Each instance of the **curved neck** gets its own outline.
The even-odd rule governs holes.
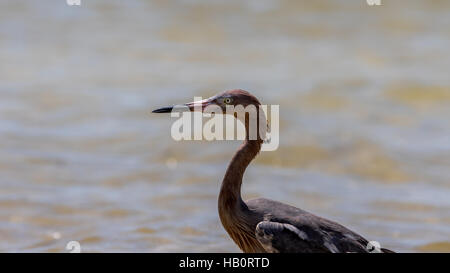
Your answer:
[[[245,140],[233,157],[228,167],[222,183],[219,198],[219,208],[220,212],[230,214],[241,208],[244,204],[241,197],[241,186],[244,173],[247,167],[260,151],[262,142],[261,140]]]
[[[233,157],[228,167],[222,183],[218,202],[219,214],[222,224],[227,232],[237,245],[245,252],[264,252],[264,250],[254,237],[256,224],[247,206],[241,197],[241,186],[244,173],[250,162],[254,159],[261,149],[263,141],[258,132],[256,139],[252,139],[253,134],[249,134],[250,128],[254,128],[249,121],[255,121],[254,119],[250,120],[250,115],[238,119],[244,123],[246,131],[245,141],[239,148]],[[256,119],[256,128],[259,133],[259,126],[263,126],[267,127],[266,120],[264,115],[260,116],[258,115]],[[258,121],[262,118],[264,123],[260,125]]]
[[[258,132],[256,139],[252,140],[250,139],[249,128],[253,124],[249,121],[249,117],[248,115],[241,119],[240,119],[244,124],[246,132],[246,136],[244,142],[235,153],[228,167],[222,183],[219,198],[219,214],[226,229],[227,227],[228,220],[234,220],[238,213],[247,207],[246,206],[241,197],[241,186],[244,173],[250,162],[254,159],[261,149],[263,141]],[[256,117],[256,130],[258,130],[260,126],[266,126],[266,120],[264,115]],[[258,124],[260,119],[264,121],[263,125]]]

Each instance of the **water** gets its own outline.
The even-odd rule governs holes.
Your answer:
[[[8,0],[0,2],[0,252],[64,252],[68,241],[79,240],[83,252],[239,252],[220,224],[216,207],[221,178],[238,142],[174,141],[170,138],[171,117],[149,113],[157,107],[190,101],[195,96],[209,96],[226,89],[241,88],[251,91],[265,104],[280,104],[280,149],[262,153],[246,172],[243,193],[246,198],[261,196],[286,202],[339,222],[388,248],[400,251],[450,251],[450,78],[448,74],[450,63],[450,3],[446,1],[383,1],[383,7],[369,7],[362,1],[140,1],[82,0],[82,7],[68,7],[64,1],[29,1]]]

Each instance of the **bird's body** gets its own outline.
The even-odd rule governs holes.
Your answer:
[[[226,229],[237,245],[246,253],[255,253],[267,252],[271,253],[288,252],[302,253],[325,252],[370,252],[367,248],[368,241],[354,232],[337,223],[314,215],[298,208],[279,202],[263,198],[258,198],[244,202],[241,214],[246,215],[245,219],[235,218],[237,225],[233,224],[226,224]],[[245,225],[241,224],[245,221]]]
[[[298,208],[279,202],[263,198],[252,199],[244,202],[241,197],[241,186],[244,172],[247,167],[260,151],[263,140],[259,136],[255,139],[249,139],[250,124],[248,115],[242,120],[246,130],[246,138],[231,160],[223,179],[218,200],[218,207],[220,219],[225,229],[229,235],[242,251],[248,253],[261,253],[265,252],[274,253],[292,252],[301,253],[332,252],[369,252],[368,241],[356,233],[337,223],[314,215]],[[200,101],[202,110],[209,105],[218,105],[224,108],[229,104],[246,106],[253,105],[259,108],[260,103],[254,96],[244,90],[230,90],[206,100]],[[172,107],[165,107],[153,111],[158,113],[171,111]],[[186,104],[192,112],[194,103]],[[381,247],[380,252],[393,252]]]

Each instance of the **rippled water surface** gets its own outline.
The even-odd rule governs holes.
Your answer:
[[[241,88],[251,91],[265,104],[280,104],[280,147],[276,152],[262,152],[246,172],[243,193],[246,198],[261,196],[285,202],[339,222],[388,248],[400,251],[450,251],[450,54],[450,1],[383,1],[383,7],[368,7],[364,1],[277,1],[273,0],[235,1],[156,1],[82,0],[81,7],[70,7],[63,1],[2,0],[0,4],[0,252],[64,252],[67,241],[77,240],[86,252],[238,252],[219,222],[216,205],[221,179],[238,142],[175,141],[170,138],[172,119],[167,115],[149,114],[156,107],[191,101],[194,96],[209,96],[226,89]]]

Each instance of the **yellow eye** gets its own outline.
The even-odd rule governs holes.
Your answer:
[[[224,103],[226,104],[230,104],[232,101],[232,99],[230,98],[224,98]]]

